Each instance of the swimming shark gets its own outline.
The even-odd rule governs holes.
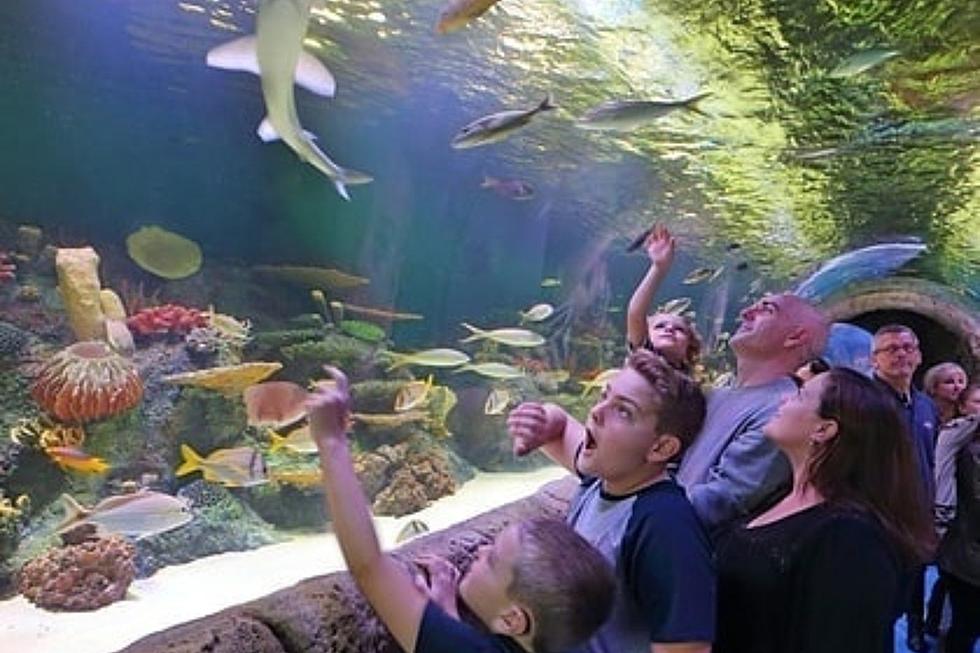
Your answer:
[[[333,76],[317,58],[303,50],[302,45],[306,33],[312,0],[261,0],[256,21],[256,33],[215,47],[207,53],[206,62],[208,66],[221,69],[245,71],[259,75],[266,112],[257,132],[264,142],[281,139],[298,157],[330,178],[339,194],[346,200],[350,199],[346,186],[371,182],[373,178],[365,173],[341,167],[317,146],[314,135],[302,128],[297,114],[293,82],[321,96],[333,97],[336,87]]]

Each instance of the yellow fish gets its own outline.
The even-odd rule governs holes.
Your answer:
[[[425,381],[412,381],[400,388],[395,398],[394,409],[397,412],[403,412],[424,406],[427,402],[430,391],[433,385],[433,376],[429,375]]]
[[[227,487],[250,487],[268,482],[264,460],[259,452],[251,447],[243,447],[219,449],[210,453],[205,459],[186,444],[182,444],[180,448],[184,461],[175,472],[178,477],[200,470],[205,480],[221,484]]]
[[[469,362],[470,358],[467,354],[454,349],[440,348],[426,350],[410,354],[399,353],[385,350],[382,354],[389,357],[392,363],[389,367],[388,371],[407,365],[417,365],[433,367],[454,367]]]
[[[596,388],[600,388],[603,386],[620,371],[620,368],[610,368],[595,375],[593,378],[581,383],[583,387],[581,395],[583,397]]]
[[[494,362],[486,362],[488,363],[470,364],[463,365],[454,371],[457,373],[471,371],[486,377],[503,380],[518,378],[525,375],[520,369],[504,363]]]
[[[548,383],[561,384],[569,380],[570,374],[567,370],[560,369],[558,370],[548,370],[539,372],[534,374],[534,378],[535,380]]]
[[[83,473],[96,474],[104,474],[110,467],[104,459],[92,456],[75,447],[59,447],[47,447],[44,452],[64,470],[69,470]]]
[[[273,470],[270,474],[271,480],[278,483],[287,484],[299,487],[306,487],[319,486],[322,482],[322,474],[320,468],[311,468],[307,469]]]
[[[470,331],[471,335],[461,340],[463,344],[485,339],[513,347],[536,347],[544,344],[547,340],[539,334],[522,328],[504,328],[489,330],[484,330],[463,322],[462,326]]]
[[[317,453],[317,447],[312,437],[308,424],[294,429],[284,436],[271,429],[268,429],[268,434],[270,438],[270,446],[269,453],[274,453],[282,448],[286,448],[297,453],[306,454]]]
[[[357,412],[350,414],[354,421],[362,424],[368,427],[383,428],[394,428],[406,424],[414,422],[424,421],[428,419],[428,412],[417,410],[412,410],[399,413],[388,414],[370,413],[359,413]]]

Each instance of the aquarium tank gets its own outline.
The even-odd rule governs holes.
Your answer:
[[[688,317],[699,329],[704,346],[695,373],[706,386],[730,379],[733,363],[727,344],[740,310],[768,292],[794,291],[826,307],[840,324],[829,352],[834,362],[866,369],[867,332],[899,315],[924,332],[926,363],[955,355],[969,371],[980,371],[980,337],[974,329],[980,301],[980,4],[971,0],[702,0],[3,0],[0,7],[0,581],[0,638],[17,643],[10,651],[115,651],[146,634],[225,606],[179,612],[217,578],[258,578],[288,561],[320,574],[317,548],[225,568],[219,560],[327,536],[331,527],[303,402],[332,365],[348,373],[354,402],[350,434],[358,475],[389,545],[481,513],[563,475],[543,454],[514,456],[506,414],[523,401],[553,402],[581,419],[624,357],[627,302],[648,267],[643,238],[653,224],[665,225],[676,241],[676,256],[650,306]],[[104,541],[85,550],[104,580],[95,588],[57,572],[69,548]],[[175,570],[191,563],[197,566],[191,584]]]

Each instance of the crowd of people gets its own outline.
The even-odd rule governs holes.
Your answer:
[[[333,526],[353,577],[403,650],[420,652],[511,651],[606,653],[728,653],[882,653],[893,650],[893,625],[904,611],[908,625],[908,647],[923,652],[939,629],[947,600],[951,618],[944,645],[947,653],[972,653],[980,628],[980,390],[956,363],[940,363],[926,373],[922,392],[912,382],[922,360],[917,334],[905,325],[887,324],[874,333],[871,377],[846,367],[832,367],[821,359],[830,325],[818,309],[794,294],[767,295],[744,310],[730,344],[737,365],[731,386],[705,391],[692,376],[701,348],[695,327],[681,315],[646,313],[673,260],[675,242],[666,228],[653,228],[645,244],[651,265],[629,304],[627,330],[629,354],[622,370],[610,380],[583,424],[555,404],[522,403],[509,414],[507,424],[517,456],[540,450],[580,478],[566,521],[535,520],[510,526],[482,551],[464,575],[444,559],[420,559],[417,574],[380,550],[351,462],[345,435],[350,402],[343,373],[330,370],[338,383],[317,389],[309,403],[312,432],[317,442]],[[926,612],[924,582],[926,566],[935,562],[941,571]]]

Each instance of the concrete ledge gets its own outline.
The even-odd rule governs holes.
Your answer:
[[[312,578],[270,595],[148,636],[123,649],[121,653],[394,653],[400,650],[358,591],[347,572],[338,572]],[[495,535],[512,522],[534,517],[563,517],[577,485],[574,478],[569,477],[545,485],[533,495],[462,522],[452,528],[416,538],[395,551],[396,556],[407,561],[422,553],[432,553],[446,557],[463,569],[468,567],[478,547],[492,540]],[[207,582],[220,582],[220,579],[201,579]]]

